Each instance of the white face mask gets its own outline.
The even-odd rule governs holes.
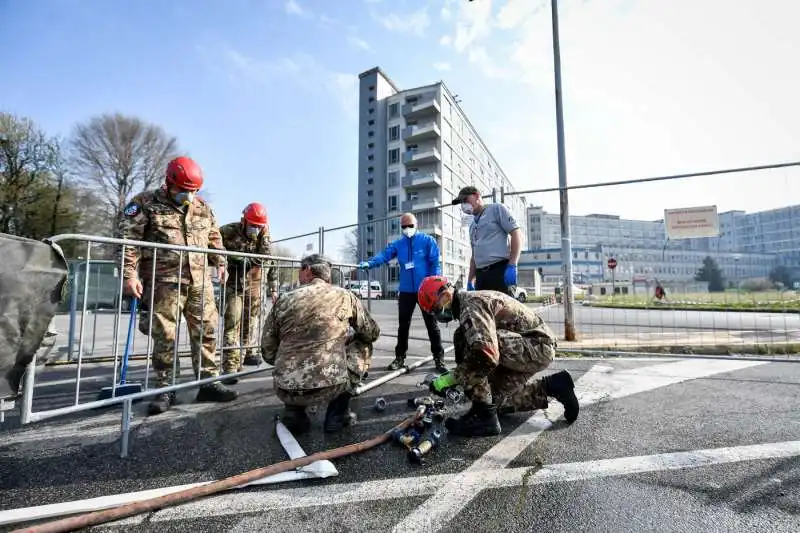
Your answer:
[[[465,202],[461,204],[461,209],[464,214],[471,215],[473,214],[473,209],[472,205],[466,202]]]
[[[248,226],[246,229],[246,233],[247,237],[251,239],[255,239],[258,238],[262,228],[255,226]]]
[[[416,232],[416,228],[406,228],[402,230],[402,231],[404,235],[410,238],[414,236]]]

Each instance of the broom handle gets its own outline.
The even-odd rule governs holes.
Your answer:
[[[128,365],[130,348],[133,340],[134,328],[136,317],[138,298],[133,297],[130,312],[129,326],[127,336],[120,377],[120,384],[125,384]]]

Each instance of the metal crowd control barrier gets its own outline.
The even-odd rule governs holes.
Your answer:
[[[51,237],[51,242],[58,243],[69,240],[77,240],[87,243],[84,261],[85,273],[82,288],[73,287],[71,293],[69,330],[73,334],[77,330],[75,389],[74,399],[71,405],[39,411],[33,410],[36,381],[36,358],[31,362],[25,375],[23,392],[20,402],[20,420],[23,425],[95,409],[122,404],[121,445],[121,456],[126,457],[128,448],[128,435],[134,401],[154,396],[193,388],[232,378],[240,378],[271,370],[267,366],[199,379],[203,371],[201,353],[203,343],[208,337],[203,324],[206,316],[204,307],[207,290],[213,290],[213,283],[209,272],[208,255],[218,255],[259,262],[261,267],[260,310],[265,310],[264,300],[269,297],[263,286],[267,279],[266,268],[298,268],[300,259],[182,246],[176,246],[147,242],[78,234],[64,234]],[[153,310],[151,305],[148,313],[147,346],[143,355],[145,359],[144,390],[138,393],[115,397],[120,361],[119,338],[119,326],[122,322],[124,253],[118,254],[121,258],[119,274],[117,306],[113,319],[111,355],[113,370],[111,376],[112,398],[81,402],[81,388],[85,364],[92,364],[98,359],[85,361],[85,355],[88,297],[92,248],[100,245],[111,245],[117,247],[133,247],[152,250],[152,266],[149,273],[140,272],[140,279],[149,274],[149,279],[142,280],[144,289],[150,293],[141,295],[152,303],[155,297],[156,271],[155,267],[158,253],[179,253],[178,283],[175,290],[181,295],[181,281],[185,254],[204,254],[204,272],[201,296],[198,338],[190,338],[192,357],[196,357],[198,370],[193,379],[182,383],[178,382],[179,343],[181,331],[180,318],[192,308],[188,305],[180,306],[180,299],[175,310],[176,331],[173,346],[173,362],[171,384],[165,387],[148,388],[153,346],[152,338]],[[252,345],[249,338],[245,343],[240,319],[240,345],[225,346],[226,283],[220,283],[218,298],[214,298],[218,322],[216,345],[213,352],[217,370],[221,365],[223,351],[229,349],[245,350],[259,348],[263,320],[258,320],[257,333],[259,341]],[[79,322],[77,325],[77,309],[75,296],[78,290],[84,291]],[[353,269],[356,265],[334,264],[337,269],[348,268]],[[252,305],[242,311],[252,313]],[[234,282],[234,293],[238,288]],[[96,319],[94,330],[98,329]],[[69,344],[73,344],[71,335]]]

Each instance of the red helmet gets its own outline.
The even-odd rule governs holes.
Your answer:
[[[171,187],[175,187],[185,191],[198,191],[202,186],[204,180],[202,171],[200,167],[195,161],[188,157],[181,156],[174,159],[168,163],[166,171],[166,184]]]
[[[418,291],[418,303],[423,311],[430,313],[439,300],[442,293],[445,289],[451,286],[450,282],[444,276],[430,276],[423,279]]]
[[[266,209],[262,204],[254,202],[246,206],[243,212],[243,217],[246,222],[255,226],[266,226],[268,223],[268,218]]]

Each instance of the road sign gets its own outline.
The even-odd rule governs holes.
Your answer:
[[[665,225],[667,238],[671,240],[705,237],[715,237],[719,236],[720,230],[720,224],[716,206],[704,206],[679,209],[665,210]]]
[[[615,258],[609,258],[607,264],[608,268],[612,270],[613,270],[616,268],[617,264],[617,262]]]

